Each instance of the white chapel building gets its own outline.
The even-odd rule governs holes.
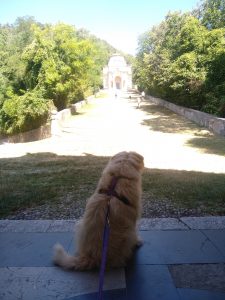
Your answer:
[[[126,91],[132,88],[132,73],[131,66],[127,64],[123,56],[119,54],[114,54],[114,55],[110,57],[108,64],[108,65],[103,68],[103,85],[104,89],[117,90]]]

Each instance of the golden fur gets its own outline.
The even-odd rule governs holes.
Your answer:
[[[107,257],[107,267],[120,267],[125,266],[127,261],[131,256],[135,247],[141,245],[141,241],[137,234],[136,225],[138,219],[141,213],[141,194],[142,190],[141,183],[141,175],[144,167],[143,158],[141,155],[135,152],[124,152],[119,153],[112,157],[104,169],[94,194],[88,199],[84,215],[77,229],[77,256],[71,256],[67,254],[61,245],[57,244],[54,249],[54,263],[66,269],[84,270],[88,270],[99,267],[101,262],[102,246],[102,238],[108,201],[110,198],[110,233]],[[113,177],[120,177],[115,188],[116,192],[129,200],[130,205],[125,204],[113,196],[109,196],[98,192],[101,190],[108,190]]]

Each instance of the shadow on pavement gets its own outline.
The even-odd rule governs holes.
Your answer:
[[[199,149],[203,152],[205,153],[214,154],[218,155],[225,156],[225,137],[224,137],[213,135],[214,136],[200,137],[196,137],[189,139],[187,143],[186,144],[187,146],[194,147]]]
[[[225,156],[225,137],[214,134],[208,131],[206,128],[202,127],[171,111],[166,108],[153,104],[148,104],[146,105],[142,105],[141,109],[149,115],[149,118],[144,120],[142,124],[149,127],[150,130],[164,133],[177,134],[189,134],[193,135],[193,138],[189,138],[186,143],[187,146],[196,148],[200,150],[205,153],[214,154],[218,155]]]
[[[148,119],[144,120],[142,124],[148,126],[150,130],[157,131],[165,133],[181,133],[194,132],[196,133],[201,131],[202,129],[201,127],[183,117],[175,113],[164,107],[153,104],[148,104],[140,106],[142,107],[140,108],[149,115]]]

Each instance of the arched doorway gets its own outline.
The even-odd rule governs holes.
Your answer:
[[[117,76],[115,78],[115,85],[116,89],[121,89],[121,77]]]

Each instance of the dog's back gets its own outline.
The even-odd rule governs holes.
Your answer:
[[[85,212],[77,233],[77,245],[78,255],[75,257],[70,256],[58,245],[55,249],[55,263],[65,268],[73,268],[79,270],[83,270],[92,269],[100,266],[101,260],[102,244],[102,240],[106,211],[110,200],[110,233],[107,257],[107,267],[120,267],[125,265],[128,258],[130,257],[135,246],[139,246],[141,242],[136,231],[136,224],[141,212],[141,175],[144,165],[142,156],[134,152],[120,152],[111,159],[104,170],[94,193],[89,199],[86,206]],[[114,178],[117,178],[114,194],[110,196],[107,192],[111,183]]]

